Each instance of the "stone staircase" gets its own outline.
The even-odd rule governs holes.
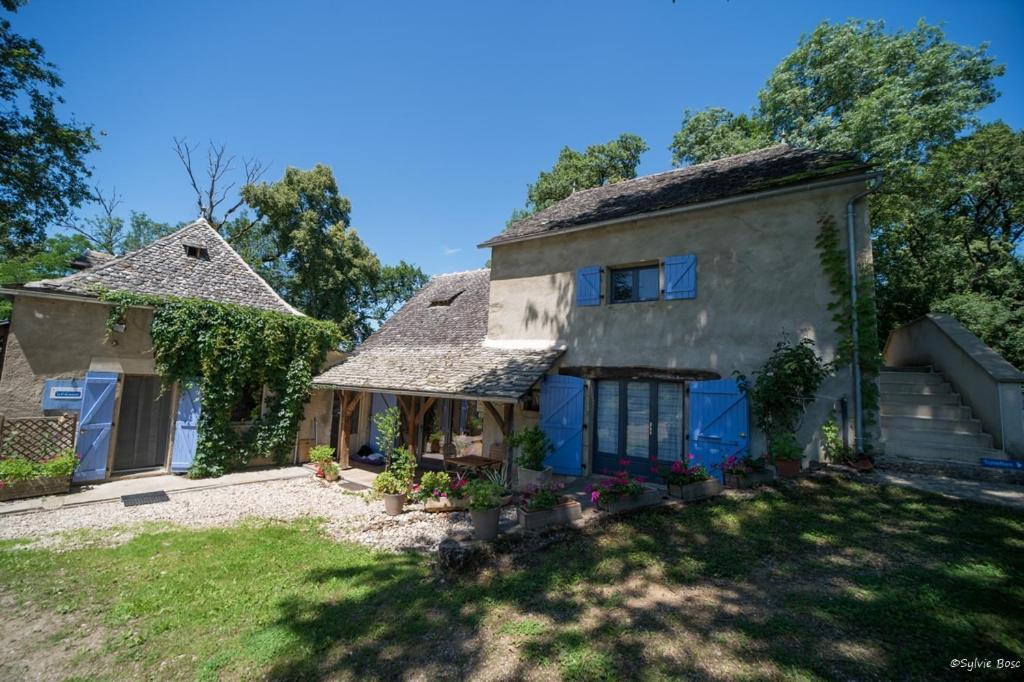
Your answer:
[[[878,465],[882,467],[986,479],[1004,479],[1006,475],[1002,471],[982,468],[978,463],[981,458],[1006,460],[1004,451],[994,449],[992,436],[984,431],[980,422],[942,375],[928,367],[888,368],[880,373],[880,426],[884,455]]]

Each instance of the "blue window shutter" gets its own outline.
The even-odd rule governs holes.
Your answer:
[[[198,428],[201,411],[201,402],[199,386],[193,385],[182,385],[177,412],[171,462],[171,470],[178,473],[187,471],[191,466],[196,452],[198,441]]]
[[[578,306],[593,306],[600,305],[601,299],[601,268],[597,266],[578,269],[576,273],[576,301]]]
[[[110,450],[116,392],[119,374],[110,372],[87,372],[84,383],[83,397],[79,423],[79,432],[76,442],[76,452],[81,460],[73,476],[75,482],[99,480],[106,478],[107,463]]]
[[[664,296],[666,300],[697,298],[697,259],[696,255],[665,257],[664,264],[665,286]]]

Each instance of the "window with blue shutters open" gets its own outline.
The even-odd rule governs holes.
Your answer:
[[[609,290],[608,300],[612,303],[629,303],[645,301],[694,299],[697,295],[697,258],[695,254],[665,257],[659,269],[658,264],[609,268],[608,284],[602,281],[605,270],[599,266],[582,267],[576,271],[576,305],[581,306],[599,306],[605,298],[604,291],[606,285]],[[663,276],[663,288],[659,287],[659,275]]]
[[[576,302],[578,306],[595,306],[600,305],[602,296],[601,269],[599,266],[592,266],[578,269],[576,273]]]

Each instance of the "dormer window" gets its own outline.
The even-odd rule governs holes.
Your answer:
[[[454,301],[463,291],[461,290],[446,298],[437,298],[430,301],[429,307],[449,307]]]
[[[209,254],[208,249],[204,246],[197,244],[183,243],[186,257],[202,260],[209,260]]]

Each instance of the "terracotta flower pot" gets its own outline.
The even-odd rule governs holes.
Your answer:
[[[386,513],[391,516],[396,516],[402,513],[406,500],[406,495],[404,494],[385,494],[383,495]]]
[[[777,473],[780,478],[793,478],[800,474],[802,466],[802,461],[798,459],[778,459],[774,462]]]
[[[500,515],[500,508],[482,510],[470,510],[475,535],[479,540],[488,541],[495,539],[498,533],[498,527]]]

